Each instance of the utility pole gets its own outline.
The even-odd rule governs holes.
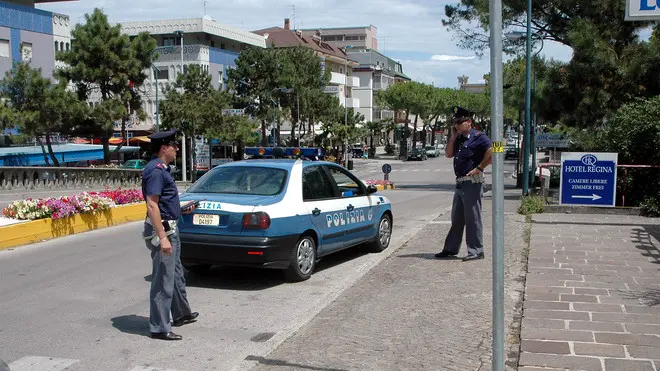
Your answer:
[[[492,210],[492,228],[493,232],[492,245],[492,335],[493,339],[492,346],[492,371],[504,371],[505,362],[504,351],[504,224],[503,165],[504,161],[503,124],[504,115],[503,94],[502,41],[502,0],[490,0],[489,5],[490,17],[490,58],[492,87],[491,104],[493,155],[492,181],[493,185]],[[530,142],[525,138],[526,143]]]

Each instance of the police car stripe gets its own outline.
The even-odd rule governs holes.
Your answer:
[[[59,358],[36,356],[27,356],[8,364],[10,371],[62,371],[80,360],[74,359]]]

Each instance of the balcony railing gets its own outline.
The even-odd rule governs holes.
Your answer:
[[[98,168],[56,167],[0,167],[0,189],[8,190],[21,189],[53,189],[82,188],[100,188],[108,186],[112,188],[123,187],[133,187],[141,185],[141,171],[130,169]]]
[[[346,77],[346,75],[342,73],[332,72],[331,71],[331,76],[330,83],[332,84],[343,85],[347,82]]]

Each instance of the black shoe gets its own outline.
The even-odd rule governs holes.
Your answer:
[[[475,260],[484,259],[484,253],[480,253],[476,255],[468,255],[463,258],[462,261],[470,261]]]
[[[441,251],[443,252],[437,253],[434,256],[439,259],[446,258],[454,257],[458,254],[456,253],[445,251]]]
[[[173,321],[172,325],[176,327],[179,327],[183,325],[191,323],[196,322],[196,318],[200,315],[198,312],[192,312],[190,315],[184,316],[180,318]]]
[[[163,340],[182,340],[182,336],[174,333],[172,332],[169,332],[165,333],[151,333],[151,338]]]

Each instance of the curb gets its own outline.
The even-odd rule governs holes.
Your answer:
[[[41,219],[0,227],[0,251],[6,249],[18,246],[30,244],[65,236],[86,232],[92,230],[114,226],[121,224],[138,221],[144,219],[146,214],[146,203],[139,203],[137,204],[118,206],[97,214],[77,214],[70,217],[59,219]]]
[[[382,185],[378,184],[376,186],[379,191],[388,190],[392,190],[396,189],[396,186],[393,184],[386,185]]]

